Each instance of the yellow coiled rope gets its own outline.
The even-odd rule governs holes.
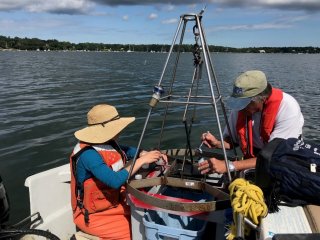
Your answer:
[[[242,178],[236,178],[229,186],[231,205],[233,209],[233,213],[234,223],[236,219],[235,213],[241,213],[245,217],[252,221],[254,224],[258,225],[260,217],[264,217],[268,214],[268,209],[264,201],[263,193],[261,189],[257,186]],[[236,234],[236,228],[235,223],[231,225],[229,236],[228,234],[227,239],[229,240],[234,239]],[[245,231],[247,234],[249,230],[247,226],[245,227]]]

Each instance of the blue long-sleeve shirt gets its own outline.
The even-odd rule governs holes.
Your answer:
[[[105,164],[102,158],[99,153],[95,150],[90,148],[81,153],[78,160],[77,165],[77,180],[78,184],[82,185],[85,180],[94,176],[99,180],[110,187],[116,189],[120,188],[126,181],[128,178],[129,172],[125,169],[120,170],[117,172],[113,171],[112,169]],[[132,159],[134,156],[137,150],[136,148],[125,146],[120,146],[125,153],[128,159]]]

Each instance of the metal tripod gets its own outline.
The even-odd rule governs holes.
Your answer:
[[[220,104],[225,122],[230,133],[228,121],[225,108],[211,58],[209,50],[201,20],[203,11],[198,14],[185,14],[180,16],[180,20],[172,42],[171,47],[168,53],[160,79],[158,83],[154,88],[153,94],[149,104],[150,108],[147,115],[141,136],[138,145],[138,150],[140,147],[152,112],[158,103],[165,103],[165,112],[162,124],[158,145],[158,149],[160,149],[163,133],[163,131],[169,107],[173,105],[185,105],[185,108],[183,116],[183,122],[185,126],[186,138],[191,161],[193,162],[192,153],[191,155],[192,149],[190,142],[190,134],[192,125],[196,110],[196,106],[212,106],[216,121],[220,139],[223,139],[223,135],[222,131],[220,118],[218,110],[218,104]],[[190,87],[187,95],[175,95],[174,86],[176,79],[177,70],[179,65],[182,46],[188,23],[194,23],[192,30],[195,39],[195,43],[193,47],[194,65],[193,75]],[[168,87],[168,90],[164,91],[162,84],[164,77],[168,70],[169,61],[174,54],[175,53],[174,65],[172,71],[171,81]],[[202,79],[202,72],[204,69],[208,80],[207,82],[209,91],[209,95],[199,95],[198,92],[199,84]],[[227,174],[230,182],[232,179],[228,163],[228,159],[225,147],[222,140],[222,150],[227,170]],[[193,114],[191,122],[188,123],[186,115],[191,106],[193,106]],[[137,157],[136,155],[134,158],[133,166]],[[177,45],[177,40],[180,35],[179,43]],[[131,167],[130,176],[132,171]]]
[[[207,106],[212,107],[218,130],[218,134],[221,140],[223,140],[223,135],[220,118],[222,116],[229,132],[229,137],[231,132],[224,104],[210,54],[204,31],[202,24],[202,16],[203,10],[198,14],[185,14],[180,16],[180,20],[164,65],[158,84],[154,87],[153,94],[149,103],[150,108],[147,115],[143,129],[137,148],[139,149],[143,139],[152,113],[158,103],[165,104],[165,111],[162,123],[158,145],[158,149],[161,149],[161,143],[163,136],[163,131],[169,108],[174,105],[184,105],[183,121],[186,135],[186,148],[190,154],[190,158],[193,164],[192,151],[192,147],[190,141],[191,128],[193,123],[197,106]],[[175,90],[177,77],[177,72],[183,47],[183,43],[188,23],[193,23],[192,31],[194,36],[195,42],[193,46],[194,66],[193,74],[191,84],[186,95],[182,95],[176,94]],[[175,54],[173,62],[172,74],[170,83],[165,92],[163,85],[163,80],[168,71],[169,62]],[[241,213],[237,215],[237,237],[244,237],[243,227],[245,220]],[[228,158],[225,146],[223,141],[221,141],[223,155],[227,170],[228,182],[232,181],[230,170],[228,164]],[[203,70],[206,75],[208,95],[198,95],[200,83],[202,87],[205,85],[203,78]],[[193,106],[191,121],[188,124],[187,117],[187,113]],[[128,176],[130,176],[138,154],[137,152]],[[234,154],[237,159],[237,152],[233,146]],[[222,114],[219,114],[218,107],[218,103],[222,112]],[[233,145],[233,141],[231,138],[231,144]]]

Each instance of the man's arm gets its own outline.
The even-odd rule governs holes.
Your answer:
[[[211,158],[199,163],[199,164],[198,170],[202,173],[200,174],[217,173],[221,174],[227,172],[227,168],[224,160],[220,160],[215,158]],[[234,161],[233,160],[233,164],[235,168],[235,171],[239,171],[252,168],[255,168],[256,164],[256,158],[252,158],[244,160]]]

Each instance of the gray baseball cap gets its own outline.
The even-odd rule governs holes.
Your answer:
[[[232,109],[237,110],[239,111],[243,109],[251,102],[252,98],[253,97],[259,94],[264,91],[267,87],[267,80],[266,76],[262,71],[256,70],[252,70],[245,72],[238,76],[234,83],[233,92],[232,94],[227,101],[227,106]]]

